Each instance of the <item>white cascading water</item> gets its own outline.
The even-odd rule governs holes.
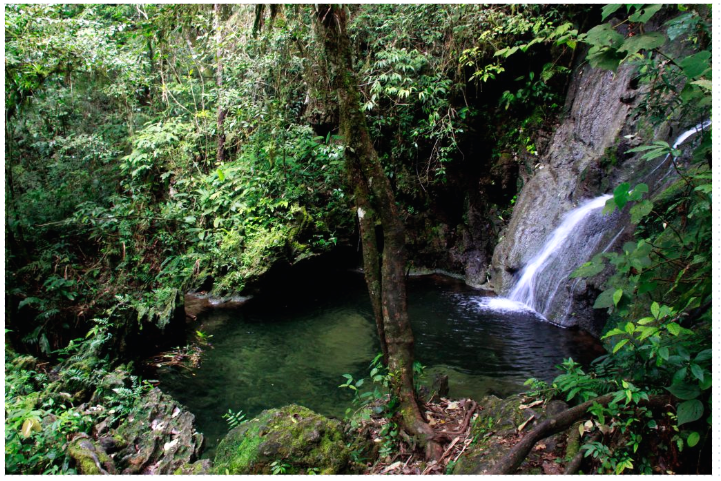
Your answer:
[[[487,299],[485,307],[506,310],[518,310],[526,306],[545,316],[559,287],[567,281],[569,276],[578,266],[571,262],[564,262],[563,256],[568,254],[572,238],[581,235],[588,235],[584,226],[594,213],[605,206],[606,201],[613,196],[607,194],[587,201],[565,215],[560,226],[554,230],[544,244],[541,250],[522,270],[520,276],[508,295],[508,299],[503,298]],[[673,148],[676,149],[689,138],[711,126],[711,120],[707,120],[682,133],[674,142]],[[589,240],[585,247],[594,251],[599,237]],[[669,159],[668,155],[645,177],[649,177],[662,165]],[[538,278],[551,275],[556,284],[552,287],[547,278],[544,283]],[[604,251],[611,247],[623,230],[623,228],[603,250]],[[543,287],[543,303],[537,299],[539,286]],[[565,310],[566,317],[572,308],[569,304]],[[559,319],[555,322],[561,324],[563,320]]]
[[[677,138],[672,146],[673,149],[676,149],[687,140],[691,136],[701,132],[712,124],[712,121],[709,119],[695,126],[688,130],[683,133]],[[667,154],[665,158],[648,174],[648,176],[652,175],[657,170],[663,165],[664,165],[669,158],[671,154]],[[670,171],[663,177],[665,178]]]
[[[588,201],[566,214],[563,221],[559,227],[555,229],[540,251],[522,271],[519,279],[509,294],[509,299],[526,305],[543,314],[543,309],[536,302],[536,279],[538,274],[542,272],[549,262],[564,250],[564,246],[571,235],[580,230],[579,226],[585,221],[591,213],[604,207],[611,195],[604,195]]]

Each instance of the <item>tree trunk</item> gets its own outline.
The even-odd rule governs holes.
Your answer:
[[[394,376],[394,394],[399,398],[402,426],[425,447],[427,459],[440,459],[442,448],[434,439],[434,432],[423,418],[416,399],[413,380],[413,336],[408,318],[404,267],[406,263],[404,227],[399,215],[392,189],[373,146],[361,106],[357,80],[353,68],[351,44],[346,31],[346,14],[342,7],[322,5],[316,9],[316,31],[328,61],[333,87],[338,97],[340,120],[340,133],[346,145],[345,156],[351,184],[354,188],[355,201],[360,224],[366,277],[373,306],[377,309],[379,294],[382,317],[382,331],[378,328],[381,344],[386,343],[388,369]],[[379,252],[374,229],[379,221],[383,235],[383,253]],[[380,265],[380,279],[377,273]]]
[[[225,151],[225,144],[226,138],[224,130],[224,121],[227,113],[223,105],[222,97],[223,75],[222,52],[222,38],[220,22],[221,20],[221,4],[214,4],[213,27],[215,31],[216,57],[216,75],[217,99],[217,153],[216,157],[217,163],[221,164],[225,162],[226,158]]]

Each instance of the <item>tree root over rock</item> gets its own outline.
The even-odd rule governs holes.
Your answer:
[[[535,445],[539,441],[567,429],[588,414],[588,409],[596,403],[606,407],[615,398],[615,392],[591,400],[562,412],[542,422],[527,434],[502,458],[485,474],[512,474],[516,472]],[[663,406],[668,400],[667,396],[655,396],[640,404],[651,406]]]

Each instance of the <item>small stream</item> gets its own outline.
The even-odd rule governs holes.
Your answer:
[[[337,388],[343,381],[342,375],[348,373],[357,378],[367,375],[369,362],[379,351],[368,295],[362,275],[354,272],[338,272],[320,286],[287,287],[253,300],[241,308],[213,310],[202,315],[200,330],[211,336],[212,348],[206,349],[201,367],[192,371],[178,368],[161,368],[157,374],[162,388],[196,414],[197,428],[206,435],[206,456],[211,455],[219,439],[227,433],[228,427],[222,415],[229,410],[242,410],[249,419],[266,409],[293,403],[300,404],[325,415],[342,418],[352,399],[351,391]],[[425,379],[429,385],[437,373],[449,374],[450,396],[478,398],[490,393],[503,396],[522,391],[524,381],[531,376],[551,381],[559,372],[553,367],[569,356],[585,365],[602,352],[598,342],[585,333],[561,329],[544,322],[532,311],[498,308],[460,281],[436,276],[408,280],[409,312],[416,341],[416,358],[427,367]]]

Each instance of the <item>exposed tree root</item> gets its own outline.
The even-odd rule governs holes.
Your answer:
[[[584,453],[580,449],[579,451],[566,466],[564,474],[570,475],[571,474],[576,474],[579,470],[581,465],[584,458]],[[591,437],[590,442],[596,442],[601,439],[601,432],[597,432]]]
[[[449,463],[457,461],[473,440],[470,432],[473,417],[478,409],[477,403],[471,400],[452,401],[446,398],[442,398],[436,403],[427,403],[422,406],[429,424],[433,429],[436,444],[441,447],[441,453],[434,459],[429,459],[423,454],[419,454],[416,449],[417,445],[416,439],[401,432],[401,439],[396,448],[396,454],[389,458],[380,460],[365,473],[368,474],[413,474],[417,475],[426,474],[444,474]],[[377,440],[383,424],[389,421],[385,418],[371,419],[368,426],[370,435]],[[438,430],[441,425],[450,429],[444,431]]]
[[[596,403],[606,407],[615,398],[615,392],[588,401],[584,403],[564,411],[557,415],[542,422],[525,436],[502,458],[485,474],[514,474],[538,441],[567,429],[586,415],[589,408]],[[655,396],[641,404],[648,406],[663,406],[666,402],[668,397]]]

